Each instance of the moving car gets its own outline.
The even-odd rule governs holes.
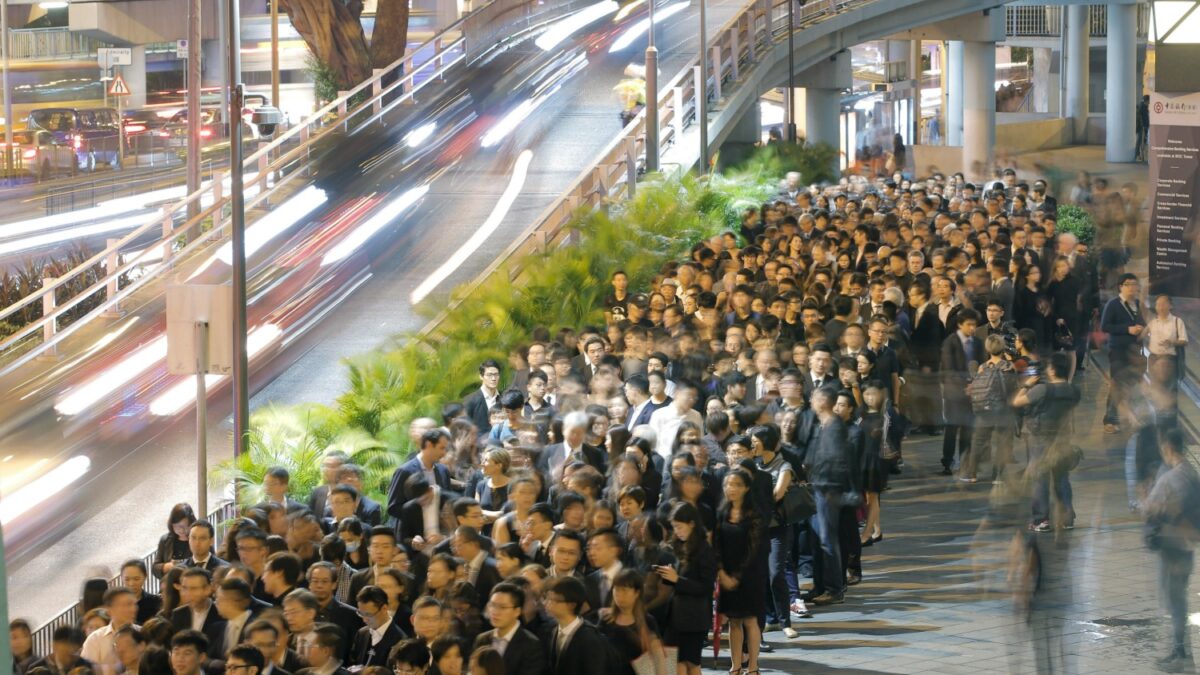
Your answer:
[[[28,120],[28,128],[50,133],[57,142],[71,145],[74,149],[77,167],[86,171],[93,171],[100,164],[106,163],[115,169],[121,169],[121,151],[122,133],[119,115],[114,108],[77,109],[69,108],[44,108],[31,111]]]

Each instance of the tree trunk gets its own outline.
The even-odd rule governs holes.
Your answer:
[[[373,35],[370,47],[372,67],[377,69],[385,67],[403,56],[406,48],[409,13],[408,0],[378,0]]]
[[[371,74],[371,60],[360,18],[362,7],[361,0],[354,0],[344,4],[338,0],[280,0],[280,4],[314,56],[326,65],[334,75],[341,89],[347,90],[365,80]],[[407,7],[405,7],[405,32],[407,27]]]

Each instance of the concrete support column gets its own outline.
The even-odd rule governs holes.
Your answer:
[[[119,67],[131,93],[121,104],[125,110],[145,107],[147,94],[145,46],[132,46],[131,51],[131,65]]]
[[[918,39],[909,41],[909,78],[913,83],[913,87],[910,93],[910,128],[905,136],[908,145],[914,145],[922,142],[919,132],[922,118],[921,107],[922,41]]]
[[[1089,5],[1068,5],[1066,9],[1067,13],[1066,29],[1067,35],[1063,69],[1066,86],[1066,108],[1063,115],[1072,120],[1074,143],[1085,143],[1088,110],[1089,46],[1089,28],[1088,21]],[[1112,23],[1110,16],[1110,28]]]
[[[960,41],[948,41],[947,71],[945,77],[947,91],[946,144],[950,146],[961,146],[963,142],[963,91],[964,81],[963,72],[964,64],[963,59],[964,43]]]
[[[739,118],[726,138],[726,142],[753,144],[761,142],[762,138],[762,131],[759,106],[756,102],[748,107],[745,113]]]
[[[1105,155],[1108,162],[1134,162],[1136,140],[1134,113],[1137,105],[1136,32],[1137,5],[1109,3],[1108,8],[1108,20],[1106,80],[1106,146]]]
[[[840,110],[840,90],[836,89],[816,88],[806,88],[805,93],[806,140],[810,143],[822,143],[830,145],[835,148],[840,148],[839,114]]]
[[[963,42],[964,81],[963,98],[963,170],[972,180],[982,180],[990,174],[996,135],[995,76],[995,42]]]

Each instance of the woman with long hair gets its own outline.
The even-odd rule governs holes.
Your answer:
[[[463,417],[450,422],[449,427],[451,438],[450,449],[443,463],[449,468],[452,481],[460,494],[474,494],[476,483],[481,479],[479,468],[479,449],[478,445],[479,433],[474,424]]]
[[[504,515],[495,522],[493,530],[493,538],[497,546],[507,543],[520,541],[530,509],[537,501],[539,490],[538,484],[531,478],[527,476],[517,478],[510,483],[508,489],[509,497],[513,507],[512,511]]]
[[[178,587],[182,576],[183,568],[174,568],[162,578],[160,591],[162,599],[162,607],[157,615],[166,619],[170,619],[174,610],[180,606],[181,602],[180,594]]]
[[[503,515],[504,504],[508,501],[508,491],[511,480],[509,474],[512,462],[509,452],[502,448],[490,448],[482,454],[482,470],[483,478],[476,483],[474,494],[482,509],[485,522],[483,533],[490,538],[493,528],[493,523]]]
[[[679,566],[659,565],[653,568],[663,582],[675,588],[670,604],[666,643],[678,648],[677,675],[700,675],[701,654],[707,633],[712,624],[713,585],[717,576],[717,562],[712,548],[708,542],[700,514],[692,504],[681,503],[672,511],[670,519],[671,529],[670,544]]]
[[[718,564],[717,580],[720,587],[718,610],[727,620],[730,626],[731,674],[736,675],[743,673],[742,663],[743,647],[747,648],[746,675],[757,674],[761,633],[757,617],[765,615],[768,538],[767,524],[762,515],[754,509],[751,496],[752,478],[743,468],[734,468],[726,474],[723,484],[724,501],[718,512],[714,541]],[[751,443],[746,437],[733,440],[748,449]]]
[[[612,599],[610,606],[600,610],[600,632],[609,639],[622,658],[624,675],[634,675],[635,671],[631,663],[647,652],[660,653],[661,645],[655,620],[647,614],[643,597],[644,577],[634,569],[625,568],[613,578]]]
[[[188,540],[190,527],[197,519],[191,506],[185,503],[180,503],[171,508],[167,523],[167,532],[161,536],[157,546],[154,561],[152,565],[152,572],[156,578],[162,579],[164,574],[184,560],[191,556]]]
[[[32,633],[29,623],[23,619],[15,619],[10,622],[9,628],[10,632],[10,642],[12,657],[12,672],[18,675],[23,675],[30,664],[37,658],[33,650]]]
[[[586,516],[586,532],[588,537],[600,531],[615,528],[619,520],[616,506],[611,501],[602,499],[593,503]]]

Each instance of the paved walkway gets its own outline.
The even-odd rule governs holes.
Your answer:
[[[1085,394],[1075,419],[1079,444],[1086,456],[1071,478],[1075,489],[1076,529],[1055,534],[1025,535],[1023,528],[1029,501],[984,483],[967,486],[938,475],[941,437],[906,443],[906,468],[882,497],[885,540],[864,551],[864,581],[850,589],[845,605],[818,610],[814,618],[793,623],[801,635],[790,642],[777,632],[766,635],[777,651],[762,658],[762,670],[792,673],[1131,673],[1154,672],[1154,660],[1165,653],[1168,625],[1157,599],[1157,558],[1142,546],[1140,520],[1128,511],[1123,475],[1125,434],[1106,436],[1100,430],[1106,384],[1093,366],[1080,379]],[[1027,614],[1016,609],[1022,575],[1010,569],[1012,544],[1015,534],[1031,538],[1043,560],[1043,584]],[[728,668],[728,653],[722,653],[721,670]],[[1025,461],[1024,450],[1018,445],[1018,460]]]

